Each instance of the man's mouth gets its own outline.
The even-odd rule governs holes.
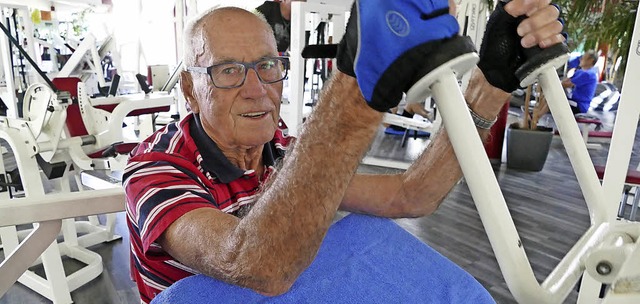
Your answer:
[[[250,118],[256,118],[261,117],[267,114],[267,112],[249,112],[251,113],[246,113],[240,114],[240,116]]]

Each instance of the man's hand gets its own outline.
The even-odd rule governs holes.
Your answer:
[[[504,6],[504,10],[512,16],[526,16],[526,19],[522,20],[517,28],[518,35],[522,37],[521,41],[521,46],[525,48],[529,48],[537,45],[542,48],[546,48],[555,44],[564,42],[565,38],[561,33],[563,25],[558,19],[560,13],[557,7],[550,4],[550,0],[512,0]]]
[[[498,3],[487,24],[480,52],[480,61],[478,65],[490,84],[506,92],[510,92],[520,87],[520,80],[516,77],[515,72],[527,59],[524,53],[524,48],[529,48],[537,45],[542,48],[563,42],[564,38],[561,34],[563,24],[558,20],[559,12],[555,6],[551,5],[549,0],[513,0],[506,4],[502,1]]]
[[[414,83],[422,77],[422,62],[428,61],[438,49],[443,40],[455,36],[460,29],[455,18],[449,14],[448,0],[423,1],[419,0],[398,1],[380,0],[356,0],[353,5],[345,34],[339,45],[337,59],[338,69],[344,73],[357,78],[360,90],[370,106],[379,111],[384,112],[398,104],[402,96]]]

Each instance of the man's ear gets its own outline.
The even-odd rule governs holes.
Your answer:
[[[193,80],[190,73],[186,71],[182,71],[180,75],[180,84],[183,95],[187,103],[188,108],[190,108],[193,113],[199,113],[199,108],[196,97],[195,98],[195,93],[193,85]]]

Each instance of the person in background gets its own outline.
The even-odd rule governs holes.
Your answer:
[[[595,65],[598,59],[597,54],[593,51],[588,51],[580,57],[578,66],[572,76],[562,80],[562,85],[566,90],[569,103],[574,114],[585,113],[589,110],[590,104],[595,92],[598,81],[598,71]]]
[[[278,1],[266,1],[261,5],[256,8],[256,11],[262,14],[265,18],[267,22],[271,27],[276,39],[277,49],[280,54],[285,54],[290,45],[291,25],[291,1],[301,1],[305,2],[307,0],[280,0]]]
[[[180,87],[192,112],[180,121],[167,125],[139,144],[132,152],[123,176],[131,253],[131,273],[138,286],[142,302],[148,303],[160,292],[180,279],[197,274],[202,274],[270,296],[286,293],[301,274],[313,261],[338,209],[383,217],[418,217],[433,213],[462,175],[446,131],[441,128],[425,151],[404,173],[380,175],[357,174],[356,169],[376,134],[384,113],[399,103],[404,87],[409,87],[417,80],[412,77],[424,67],[405,55],[411,49],[434,55],[459,31],[456,19],[448,14],[451,1],[431,1],[433,13],[422,20],[417,14],[411,27],[425,32],[402,44],[389,31],[385,41],[361,19],[378,23],[377,15],[361,15],[350,20],[336,58],[338,68],[324,87],[316,108],[307,120],[296,140],[283,135],[279,117],[283,80],[287,75],[288,59],[279,56],[271,27],[258,16],[240,8],[226,7],[205,12],[187,27]],[[480,51],[480,63],[474,70],[464,97],[477,119],[478,133],[485,139],[489,133],[488,128],[512,90],[520,84],[514,70],[524,62],[504,60],[523,48],[538,45],[543,48],[563,41],[557,9],[546,0],[514,0],[507,4],[499,4],[502,18],[494,19],[492,34]],[[372,6],[374,13],[421,4],[420,0],[378,1],[388,7]],[[499,21],[522,15],[530,16],[518,25]],[[512,46],[499,55],[495,47],[500,40]],[[358,45],[362,34],[373,39],[373,45]],[[389,81],[366,82],[365,78],[380,79],[383,73],[389,74]],[[391,98],[372,96],[373,91],[391,93]],[[381,64],[376,53],[391,60]],[[389,45],[399,46],[394,52]]]

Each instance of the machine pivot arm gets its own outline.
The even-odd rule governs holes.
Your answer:
[[[10,32],[1,21],[0,23],[0,27],[5,34],[9,40],[19,51],[27,60],[37,72],[44,80],[47,84],[54,92],[58,93],[59,91],[53,83],[47,76],[38,66],[37,64],[29,55],[20,45],[18,41],[12,36]]]

